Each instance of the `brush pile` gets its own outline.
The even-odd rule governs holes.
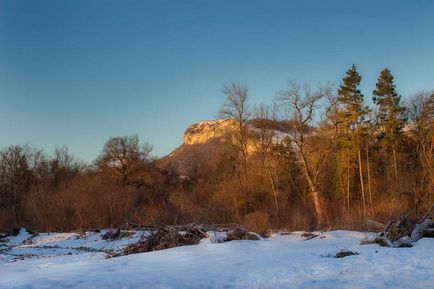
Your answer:
[[[410,219],[410,213],[401,215],[399,219],[391,220],[384,228],[384,230],[372,238],[363,239],[361,244],[369,244],[376,243],[381,246],[396,247],[412,247],[414,243],[424,237],[434,237],[434,222],[432,216],[434,212],[434,203],[421,219]]]
[[[250,232],[242,226],[231,224],[223,226],[209,226],[193,223],[182,225],[161,225],[153,227],[147,227],[149,235],[143,237],[137,242],[130,244],[121,251],[115,253],[109,254],[109,257],[115,257],[166,249],[186,245],[195,245],[207,239],[213,239],[210,241],[220,243],[235,240],[259,240],[261,237],[257,234]]]

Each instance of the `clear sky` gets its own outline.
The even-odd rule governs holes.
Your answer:
[[[406,1],[336,1],[314,0],[261,1],[153,0],[124,1],[94,0],[84,1],[0,0],[0,147],[28,143],[51,153],[56,145],[67,145],[72,153],[88,161],[95,159],[110,136],[138,134],[140,138],[154,144],[154,154],[163,156],[182,143],[183,132],[188,125],[201,120],[214,118],[223,99],[220,89],[224,82],[233,81],[248,84],[252,103],[271,102],[277,91],[285,86],[288,79],[317,83],[331,81],[337,85],[347,69],[355,62],[363,78],[362,90],[369,100],[381,68],[389,67],[394,75],[399,92],[405,97],[420,91],[434,89],[434,0]]]

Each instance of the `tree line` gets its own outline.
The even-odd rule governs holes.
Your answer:
[[[100,155],[92,164],[87,164],[71,155],[65,146],[58,148],[52,156],[27,145],[14,145],[0,151],[0,230],[7,230],[21,225],[36,230],[64,230],[118,226],[126,222],[145,223],[179,223],[186,222],[223,223],[240,223],[255,231],[264,232],[273,228],[301,229],[326,228],[361,228],[363,218],[385,220],[405,210],[417,215],[434,202],[434,157],[434,93],[418,93],[403,102],[394,82],[391,71],[387,68],[381,71],[372,94],[373,105],[369,106],[359,88],[362,78],[354,64],[346,73],[337,89],[328,84],[318,87],[291,81],[277,95],[271,105],[251,105],[247,86],[233,83],[225,84],[222,89],[225,100],[219,111],[220,118],[229,118],[235,121],[234,142],[219,143],[220,149],[217,155],[194,155],[189,162],[188,177],[180,176],[176,168],[160,167],[158,159],[151,157],[152,146],[147,143],[140,143],[138,136],[112,137],[107,141]]]

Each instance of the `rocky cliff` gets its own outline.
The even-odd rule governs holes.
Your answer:
[[[220,120],[202,121],[192,125],[185,131],[183,140],[185,145],[200,144],[205,143],[212,139],[219,138],[224,138],[227,140],[232,140],[233,133],[236,131],[236,127],[237,123],[234,119],[218,119]]]
[[[161,168],[175,171],[181,175],[191,175],[191,171],[197,170],[198,163],[203,167],[211,167],[215,165],[222,154],[230,152],[233,148],[232,144],[236,143],[237,122],[233,119],[221,119],[217,120],[202,121],[194,124],[187,128],[184,134],[183,140],[183,144],[176,149],[170,154],[160,159],[157,164]],[[255,153],[257,150],[257,143],[255,146],[255,133],[260,133],[261,129],[267,128],[273,130],[273,141],[279,142],[288,135],[290,128],[289,123],[282,121],[276,121],[260,119],[250,120],[248,125],[250,134],[247,147],[248,153]]]

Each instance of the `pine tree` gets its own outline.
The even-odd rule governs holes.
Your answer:
[[[376,85],[376,90],[373,91],[373,102],[378,106],[377,123],[381,130],[381,136],[384,137],[392,149],[395,180],[398,180],[398,175],[396,153],[396,147],[404,125],[406,121],[404,116],[405,108],[400,105],[401,96],[397,93],[393,77],[389,69],[385,68],[381,72]]]
[[[347,70],[346,75],[343,79],[338,91],[339,117],[341,123],[342,133],[341,143],[346,152],[347,162],[346,160],[347,170],[347,209],[349,212],[350,190],[349,192],[350,172],[349,174],[352,155],[352,151],[357,152],[360,184],[362,193],[363,209],[364,215],[366,212],[366,204],[363,177],[362,168],[361,151],[360,147],[362,142],[362,139],[366,131],[366,117],[369,112],[369,108],[364,103],[363,95],[359,89],[359,86],[362,78],[358,72],[356,66],[352,65],[351,69]]]

